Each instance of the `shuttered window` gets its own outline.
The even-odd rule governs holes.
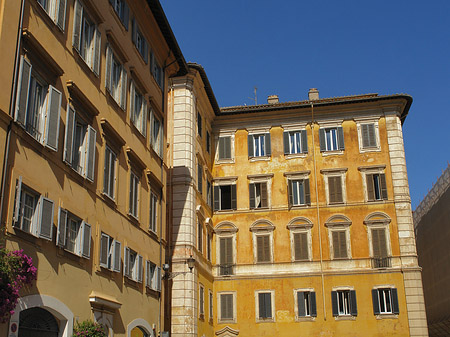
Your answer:
[[[248,135],[248,156],[251,157],[267,157],[271,156],[271,140],[270,133],[266,133],[264,134],[252,135]]]
[[[126,110],[126,105],[127,79],[127,73],[123,65],[114,53],[109,43],[106,48],[106,65],[105,70],[106,74],[105,79],[105,85],[107,90],[111,96],[115,101],[122,109],[122,110]]]
[[[237,205],[236,200],[236,184],[226,185],[214,186],[214,211],[225,210],[236,210]]]
[[[249,184],[249,193],[250,201],[249,199],[250,209],[264,208],[268,208],[268,197],[267,182],[261,182],[259,183],[253,183]]]
[[[271,319],[272,317],[272,295],[269,291],[269,293],[258,293],[258,300],[259,316],[258,314],[259,319]]]
[[[375,124],[373,123],[369,123],[371,124],[361,124],[361,126],[362,148],[366,149],[375,148],[377,147],[377,140],[376,135]]]
[[[197,248],[200,253],[203,253],[203,226],[201,222],[198,222],[198,228],[197,235],[198,233],[197,244]]]
[[[329,151],[333,151],[344,150],[344,135],[342,127],[334,127],[332,128],[323,128],[319,129],[319,133],[320,149],[321,152]]]
[[[197,189],[200,194],[203,194],[203,169],[201,164],[198,164],[197,167]]]
[[[59,28],[63,31],[64,31],[65,27],[66,5],[66,0],[37,0],[37,1],[42,7],[49,16]]]
[[[311,291],[298,291],[297,294],[298,316],[301,317],[317,317],[316,300],[316,296],[315,292]]]
[[[161,290],[161,268],[157,266],[153,263],[147,259],[146,264],[146,286],[152,290],[160,292]]]
[[[121,262],[121,243],[115,240],[110,236],[104,233],[101,233],[100,248],[100,266],[104,268],[112,270],[116,272],[120,272],[121,268],[120,264]]]
[[[296,261],[300,261],[309,260],[308,236],[308,233],[304,232],[300,233],[295,233],[293,234],[294,242],[294,257]]]
[[[149,48],[148,43],[143,34],[137,22],[136,18],[132,18],[132,41],[145,63],[148,63],[149,52]]]
[[[233,294],[220,294],[220,308],[221,310],[220,315],[220,319],[223,320],[234,320],[233,298]]]
[[[366,174],[366,178],[367,194],[368,201],[386,200],[388,199],[386,181],[385,174],[378,173],[376,174]]]
[[[340,290],[336,291],[332,291],[331,294],[332,304],[332,308],[333,316],[357,316],[357,311],[356,292],[353,290]]]
[[[134,81],[130,81],[130,119],[133,124],[140,133],[145,137],[147,137],[147,119],[148,113],[147,102],[144,96],[136,87]]]
[[[383,258],[388,256],[387,248],[386,233],[386,229],[384,228],[373,228],[372,230],[371,228],[372,239],[373,257],[378,258]]]
[[[270,235],[257,235],[256,237],[257,253],[257,262],[271,262],[271,252]]]
[[[153,77],[160,88],[163,89],[164,73],[164,71],[157,59],[154,52],[152,51],[151,50],[150,57],[150,69]]]
[[[66,250],[89,260],[91,252],[91,225],[75,216],[75,215],[60,207],[59,212],[58,220],[57,243],[60,247]]]
[[[310,186],[309,179],[305,179],[293,180],[289,179],[288,184],[289,206],[311,205]]]
[[[219,137],[219,151],[218,158],[219,160],[226,159],[231,159],[231,141],[232,137],[230,136],[226,136],[228,137]]]
[[[395,288],[381,288],[377,289],[372,289],[372,295],[373,307],[374,315],[387,314],[399,314],[399,307],[397,289]]]
[[[34,138],[39,142],[53,151],[57,151],[58,147],[58,143],[61,103],[62,96],[60,91],[44,82],[41,78],[32,71],[32,65],[27,59],[22,56],[20,61],[19,80],[16,96],[16,105],[15,109],[14,120],[21,126]]]
[[[127,30],[128,30],[129,20],[129,8],[126,1],[124,0],[109,0],[110,4],[111,4],[120,20],[126,29]]]
[[[284,153],[285,155],[292,154],[299,154],[304,153],[304,154],[308,153],[307,136],[306,130],[302,130],[298,131],[283,132]]]
[[[231,237],[222,237],[219,239],[220,259],[220,275],[232,275],[233,273],[233,266],[234,262],[233,255],[233,238]]]
[[[332,234],[333,246],[333,256],[335,259],[338,258],[346,258],[348,257],[347,246],[346,234],[346,230],[333,230]]]
[[[202,137],[202,117],[200,113],[198,111],[197,114],[197,132],[200,137]]]
[[[159,197],[157,194],[152,191],[150,193],[150,223],[149,228],[152,232],[157,233],[157,229],[158,215],[160,206]]]
[[[341,203],[343,202],[342,183],[342,177],[340,176],[329,176],[328,179],[329,200],[329,204]]]
[[[101,38],[101,34],[97,26],[89,16],[86,11],[86,9],[79,0],[75,0],[74,9],[74,22],[72,42],[75,49],[93,72],[98,76],[100,68]]]
[[[157,154],[161,159],[163,157],[164,149],[163,144],[164,138],[163,131],[164,123],[156,115],[155,113],[152,109],[151,112],[150,116],[151,120],[150,122],[151,128],[151,134],[150,139],[152,148]]]
[[[131,170],[130,174],[129,205],[129,214],[133,216],[133,217],[137,219],[138,217],[139,195],[139,190],[140,184],[138,175],[137,175],[132,171]]]
[[[116,165],[117,157],[114,151],[107,145],[105,148],[105,155],[104,174],[103,193],[112,199],[116,198],[115,197],[116,169]]]
[[[143,282],[143,257],[128,247],[125,247],[124,254],[124,273],[126,277],[134,281],[141,283]]]
[[[200,285],[199,290],[199,311],[200,315],[204,316],[204,287]]]

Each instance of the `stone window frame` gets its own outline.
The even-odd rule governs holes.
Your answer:
[[[252,233],[253,252],[253,256],[254,264],[266,264],[274,262],[274,236],[273,234],[276,227],[269,221],[264,219],[261,219],[256,221],[250,226],[250,230]],[[269,250],[270,257],[270,261],[258,262],[257,245],[257,236],[265,236],[269,234],[269,243],[270,247]]]
[[[312,235],[311,231],[312,231],[313,224],[308,218],[304,217],[297,217],[292,219],[286,227],[289,231],[291,251],[291,262],[303,262],[312,261]],[[294,235],[297,233],[306,233],[308,242],[308,260],[295,260],[295,250]]]
[[[238,227],[232,223],[227,221],[223,221],[216,225],[214,229],[214,233],[216,237],[216,254],[217,276],[225,276],[225,275],[220,275],[220,271],[219,269],[221,264],[220,263],[221,256],[220,251],[220,239],[228,237],[232,239],[232,250],[233,254],[232,263],[235,267],[237,263],[237,237]],[[235,272],[230,275],[226,275],[227,276],[231,276],[236,274],[236,270],[233,271]]]
[[[360,153],[373,152],[381,152],[381,147],[379,131],[379,122],[380,116],[366,116],[368,117],[354,118],[357,128],[358,137],[359,151]],[[364,148],[363,146],[362,131],[362,125],[364,124],[374,124],[375,132],[375,136],[377,144],[377,146],[376,147],[368,148]]]
[[[250,184],[262,183],[266,183],[267,193],[267,207],[254,208],[250,208],[250,196],[249,199],[249,209],[253,211],[259,211],[257,210],[266,211],[271,209],[272,185],[272,180],[274,175],[273,173],[271,174],[263,174],[247,175],[248,184],[250,189]],[[256,199],[256,194],[255,197]]]
[[[274,322],[276,321],[275,316],[276,316],[275,307],[275,290],[273,289],[260,289],[254,291],[255,301],[255,321],[258,323],[265,323]],[[261,318],[259,314],[259,294],[261,293],[270,293],[271,295],[271,317],[269,318]]]
[[[364,198],[365,202],[372,203],[383,203],[388,201],[389,199],[389,195],[387,192],[387,199],[380,198],[382,199],[369,200],[369,196],[367,182],[366,177],[370,174],[384,174],[386,179],[386,165],[375,165],[373,166],[364,166],[358,167],[359,172],[360,171],[363,182],[364,194]],[[380,193],[382,193],[381,190]]]
[[[339,169],[323,169],[320,171],[323,176],[324,180],[325,188],[325,192],[327,205],[334,206],[332,205],[337,205],[341,206],[346,204],[347,202],[346,183],[346,174],[348,170],[347,168],[343,168]],[[328,178],[331,177],[336,177],[338,176],[342,177],[341,178],[342,201],[343,202],[335,203],[330,203],[329,186]]]
[[[308,141],[308,132],[306,128],[307,124],[305,121],[304,123],[286,124],[281,125],[282,129],[283,127],[283,132],[288,132],[288,133],[292,132],[296,132],[305,131],[307,135],[306,137]],[[302,158],[306,158],[308,155],[309,149],[308,144],[306,144],[307,148],[307,152],[284,154],[285,159]],[[284,142],[283,140],[283,144],[284,146]]]
[[[228,130],[220,130],[215,137],[215,163],[218,164],[231,164],[235,163],[235,139],[236,129],[230,129]],[[227,158],[219,159],[219,140],[223,137],[230,137],[230,157],[232,158]]]
[[[339,128],[339,127],[343,128],[343,124],[344,120],[342,119],[338,119],[340,120],[327,120],[319,121],[317,122],[319,127],[318,134],[320,139],[320,129]],[[344,149],[340,150],[329,150],[321,151],[321,155],[323,156],[336,155],[343,155],[345,151],[345,138],[344,141]],[[319,142],[319,148],[320,146],[320,140]],[[337,141],[339,143],[339,138]],[[344,129],[343,132],[344,134]]]
[[[217,304],[218,316],[218,322],[219,324],[232,323],[237,323],[237,307],[236,303],[237,295],[237,291],[219,291],[221,292],[217,292],[217,300],[218,306]],[[222,319],[221,316],[221,295],[233,295],[233,318],[231,319]]]
[[[271,139],[271,136],[270,132],[271,126],[266,126],[268,127],[257,127],[247,128],[248,134],[247,141],[250,136],[252,136],[252,140],[254,141],[253,135],[254,136],[259,136],[263,135],[265,140],[264,146],[265,154],[262,156],[255,156],[254,153],[251,157],[249,153],[248,152],[248,156],[249,162],[264,161],[268,161],[272,158],[271,147],[272,147],[270,137]],[[267,153],[267,147],[266,149],[267,143],[267,134],[269,137],[269,144],[270,142],[269,149],[269,153]]]
[[[382,212],[374,212],[365,217],[363,222],[366,227],[369,249],[369,255],[372,259],[374,257],[373,250],[372,229],[384,229],[385,231],[386,241],[387,257],[392,257],[392,250],[390,232],[390,228],[391,218],[386,214]]]
[[[304,204],[294,205],[290,203],[290,187],[291,181],[297,181],[304,180],[302,181],[308,180],[308,183],[311,184],[311,180],[309,178],[311,171],[309,170],[307,171],[285,172],[283,175],[285,176],[287,185],[288,199],[288,205],[289,209],[295,209],[309,207],[311,206],[311,199],[309,203],[308,203],[306,199],[306,189],[304,186],[304,192],[305,202]],[[310,200],[311,198],[311,186],[309,186],[310,196]]]
[[[317,316],[317,299],[316,302],[316,315],[314,316],[310,314],[309,316],[299,316],[298,307],[298,293],[301,292],[316,293],[316,291],[312,288],[297,288],[293,290],[294,300],[294,304],[295,320],[298,322],[311,321],[315,321]]]
[[[351,238],[350,231],[350,227],[352,224],[351,220],[345,216],[340,214],[332,215],[325,223],[326,228],[327,227],[328,231],[328,235],[330,251],[330,260],[352,260]],[[346,235],[346,242],[347,258],[334,258],[333,236],[333,232],[337,231],[341,231],[344,230]]]

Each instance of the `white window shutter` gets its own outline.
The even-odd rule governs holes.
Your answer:
[[[135,86],[134,81],[131,80],[130,83],[130,119],[133,124],[136,125],[135,114]]]
[[[66,114],[65,136],[64,155],[64,160],[67,164],[71,165],[72,163],[73,141],[75,126],[76,113],[72,106],[68,103],[67,105]]]
[[[80,254],[83,257],[89,259],[90,257],[91,234],[91,225],[83,221],[80,229],[81,231],[82,236]]]
[[[143,257],[140,255],[137,256],[137,261],[135,262],[137,265],[137,281],[140,283],[142,283],[143,279]]]
[[[148,114],[147,107],[147,102],[144,96],[143,99],[143,103],[141,117],[141,131],[145,138],[147,135],[147,118]]]
[[[101,234],[100,249],[100,266],[106,268],[108,268],[108,257],[110,252],[109,241],[110,237],[107,235],[103,233]]]
[[[21,194],[22,190],[22,176],[19,176],[16,182],[15,200],[14,213],[13,219],[14,225],[20,228],[22,227],[21,224],[18,224],[19,219]]]
[[[105,86],[107,90],[107,91],[111,93],[112,81],[112,56],[113,56],[111,48],[109,44],[107,44],[106,51],[106,62],[105,73],[106,71],[105,78]]]
[[[57,3],[55,14],[55,21],[58,26],[64,31],[65,27],[66,6],[66,0],[58,0]]]
[[[93,182],[94,178],[95,157],[96,141],[96,130],[92,127],[89,124],[87,135],[88,139],[86,153],[86,163],[85,172],[86,178],[92,182]]]
[[[41,206],[42,202],[42,198],[39,198],[39,199],[36,205],[35,210],[32,216],[31,220],[30,233],[34,236],[39,237],[39,227]]]
[[[96,75],[99,76],[100,66],[101,43],[101,34],[97,26],[95,29],[94,37],[95,35],[95,42],[93,56],[94,54],[93,61],[93,70]]]
[[[74,9],[74,17],[73,38],[73,46],[78,52],[80,51],[81,41],[82,24],[83,8],[79,0],[75,0]]]
[[[124,275],[129,278],[130,276],[130,250],[128,247],[124,247]]]
[[[156,275],[156,290],[160,292],[161,292],[161,269],[160,267],[156,267],[155,273]]]
[[[126,101],[127,83],[127,73],[125,69],[122,64],[121,88],[121,95],[120,104],[122,109],[125,110],[126,108]]]
[[[58,224],[57,237],[56,241],[57,245],[64,248],[66,244],[66,238],[67,218],[67,211],[64,209],[60,207],[59,209],[58,220]]]
[[[39,237],[46,239],[50,241],[52,240],[53,221],[54,209],[54,205],[53,201],[45,197],[41,196],[40,205],[40,209],[39,214],[40,214],[38,234]]]
[[[114,245],[113,264],[113,271],[118,272],[122,271],[121,270],[121,243],[118,241],[114,240],[113,247]]]
[[[17,88],[16,106],[14,119],[23,126],[25,125],[26,121],[26,116],[28,100],[29,89],[29,85],[31,76],[32,67],[31,63],[22,56],[20,64],[19,81]]]
[[[62,96],[60,91],[50,85],[48,90],[49,96],[46,114],[47,114],[46,119],[45,144],[47,147],[55,151],[57,151],[58,146],[59,126],[60,117],[61,99]]]
[[[160,158],[163,158],[164,152],[164,120],[162,120],[161,123],[160,127],[159,140],[159,152]]]

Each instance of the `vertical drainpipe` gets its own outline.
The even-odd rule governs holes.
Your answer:
[[[312,116],[311,121],[312,141],[314,170],[314,176],[316,200],[317,219],[318,227],[319,241],[320,263],[320,269],[322,289],[322,293],[323,311],[324,319],[326,322],[326,312],[325,291],[324,282],[323,261],[322,248],[322,244],[320,213],[318,193],[318,183],[316,161],[315,151],[314,132],[314,110],[313,103],[314,102],[310,101],[311,109],[311,114]]]
[[[20,51],[21,45],[21,36],[23,27],[24,5],[25,0],[21,0],[20,12],[16,46],[12,84],[11,91],[9,109],[9,113],[11,117],[14,115],[15,100],[15,96],[17,83],[18,72]],[[0,212],[0,221],[3,222],[4,201],[5,197],[6,179],[7,174],[6,173],[8,165],[10,144],[11,132],[13,122],[13,118],[8,125],[5,146],[4,154],[4,158],[1,181]],[[1,224],[5,226],[5,233],[0,233],[0,247],[2,243],[6,236],[6,222]],[[3,228],[0,229],[3,231]]]

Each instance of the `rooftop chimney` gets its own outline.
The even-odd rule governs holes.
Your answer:
[[[314,88],[310,88],[312,89],[309,89],[308,95],[308,99],[311,101],[318,100],[319,98],[319,93],[318,89]]]
[[[270,104],[274,104],[279,103],[279,99],[278,95],[269,95],[267,99],[267,103]]]

